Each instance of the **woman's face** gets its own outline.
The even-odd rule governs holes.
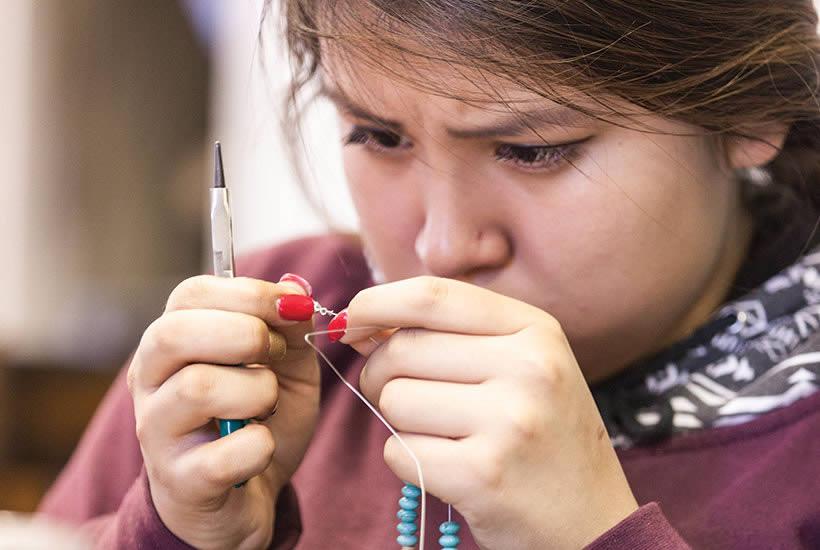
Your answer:
[[[348,75],[330,59],[325,67],[327,93],[339,109],[344,146],[344,168],[359,218],[364,246],[377,280],[391,281],[425,274],[460,279],[536,305],[559,319],[589,380],[596,380],[681,337],[701,322],[720,304],[744,254],[749,232],[730,170],[720,162],[713,140],[698,135],[695,127],[646,114],[638,120],[650,128],[627,129],[591,119],[525,92],[493,81],[492,90],[515,102],[516,114],[489,95],[470,104],[427,93],[363,67]],[[431,70],[427,76],[448,87],[454,96],[479,98],[484,92],[464,78],[451,78],[446,70]]]

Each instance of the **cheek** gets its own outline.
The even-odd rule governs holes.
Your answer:
[[[542,305],[580,332],[605,331],[663,303],[674,302],[674,307],[691,299],[720,251],[729,217],[730,189],[695,143],[682,143],[680,138],[662,139],[654,135],[652,140],[614,140],[606,146],[590,151],[575,171],[545,196],[523,209],[519,222],[528,231],[519,231],[516,236],[520,259],[527,263],[525,269],[539,274],[542,280],[549,281]]]
[[[598,156],[593,179],[598,191],[590,197],[595,203],[593,208],[602,214],[599,222],[609,234],[621,240],[620,245],[649,252],[649,257],[673,250],[681,251],[701,248],[719,240],[728,217],[731,203],[731,184],[723,178],[712,157],[699,139],[670,136],[653,136],[638,134],[618,141]]]

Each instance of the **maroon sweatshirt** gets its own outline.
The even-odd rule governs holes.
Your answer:
[[[742,424],[676,436],[660,444],[633,448],[617,453],[641,508],[590,545],[595,549],[736,548],[741,549],[820,548],[820,396],[820,392]],[[322,412],[315,436],[300,468],[277,502],[274,548],[321,549],[397,548],[395,514],[402,484],[383,462],[383,445],[389,433],[329,371],[323,370]],[[65,470],[40,505],[41,513],[83,526],[101,548],[190,548],[167,529],[154,509],[135,431],[133,404],[125,382],[124,369],[106,396]],[[312,283],[317,301],[332,309],[342,309],[359,290],[372,284],[367,265],[356,242],[345,237],[327,236],[290,242],[239,260],[238,274],[276,282],[284,271],[299,273]],[[326,344],[326,353],[350,380],[357,380],[364,359],[346,345]],[[446,505],[428,496],[427,549],[438,548],[436,526],[446,519]],[[478,549],[463,521],[461,550]],[[317,319],[317,329],[325,328],[326,318]]]

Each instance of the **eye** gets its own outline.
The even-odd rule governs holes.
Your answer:
[[[580,152],[580,145],[591,138],[585,138],[577,141],[553,145],[531,145],[501,144],[496,148],[495,156],[498,161],[511,164],[515,167],[527,171],[545,171],[556,167],[567,161],[572,161]]]
[[[409,140],[394,132],[378,128],[365,127],[361,126],[354,126],[350,132],[344,139],[344,145],[362,145],[375,152],[382,152],[407,148],[411,145]]]

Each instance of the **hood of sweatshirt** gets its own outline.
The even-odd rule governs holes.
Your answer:
[[[592,390],[614,445],[618,448],[653,442],[679,434],[745,422],[769,411],[787,406],[817,391],[820,374],[820,246],[767,280],[755,290],[725,304],[708,321],[688,337],[606,381],[593,386]]]

